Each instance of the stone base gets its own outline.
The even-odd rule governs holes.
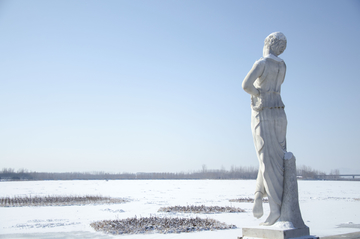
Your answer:
[[[252,238],[276,239],[285,239],[301,237],[305,239],[306,237],[304,236],[309,236],[308,238],[315,238],[311,236],[310,236],[310,232],[308,227],[301,228],[299,229],[284,229],[273,227],[255,227],[253,228],[242,228],[243,239]]]

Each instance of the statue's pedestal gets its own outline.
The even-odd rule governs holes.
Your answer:
[[[274,227],[269,226],[265,227],[261,227],[246,228],[242,228],[243,239],[257,238],[272,239],[283,239],[296,238],[301,237],[302,239],[313,238],[315,237],[310,236],[309,228],[307,227],[295,229],[285,229]],[[309,236],[307,237],[304,236]]]
[[[281,207],[281,214],[279,218],[275,224],[271,226],[262,226],[242,229],[243,239],[257,238],[268,239],[282,239],[299,238],[303,239],[314,238],[316,237],[310,236],[309,228],[305,225],[301,215],[298,199],[298,189],[296,173],[296,160],[293,154],[289,152],[287,152],[284,157],[284,178],[283,195]]]

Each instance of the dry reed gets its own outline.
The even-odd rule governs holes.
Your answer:
[[[207,214],[216,213],[231,213],[244,212],[244,210],[240,208],[231,207],[225,206],[227,207],[213,206],[203,206],[205,205],[197,206],[192,205],[190,206],[176,206],[162,207],[157,211],[160,212],[172,212],[191,213],[203,213]]]
[[[126,199],[118,198],[114,198],[99,196],[85,195],[87,196],[25,196],[3,197],[0,198],[0,207],[12,207],[35,206],[68,206],[77,205],[98,204],[111,204],[124,203],[128,201]]]
[[[231,199],[228,201],[233,202],[239,202],[244,203],[242,202],[249,203],[253,203],[254,201],[254,199],[252,198],[246,197],[248,198],[245,198]],[[268,203],[268,199],[267,198],[263,198],[263,202],[266,203]]]
[[[96,231],[102,231],[106,233],[113,234],[133,234],[156,233],[176,233],[189,232],[209,230],[216,230],[233,229],[237,227],[234,225],[229,225],[220,222],[213,219],[203,219],[198,217],[194,218],[173,218],[150,216],[152,217],[146,217],[136,218],[138,217],[124,219],[120,220],[106,220],[102,221],[94,222],[90,224]]]

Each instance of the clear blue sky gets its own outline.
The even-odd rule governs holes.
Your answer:
[[[360,45],[360,1],[287,1],[187,0],[94,1],[90,0],[11,0],[0,1],[0,168],[26,168],[30,170],[59,172],[72,171],[141,172],[174,172],[200,170],[203,163],[210,169],[228,169],[232,166],[258,166],[250,128],[250,97],[241,88],[242,81],[254,62],[261,57],[264,38],[274,31],[282,31],[288,39],[287,50],[280,56],[287,63],[287,74],[281,91],[288,119],[287,149],[295,154],[298,165],[305,165],[328,173],[334,168],[343,173],[360,173],[360,157],[357,153],[360,146],[360,90]]]

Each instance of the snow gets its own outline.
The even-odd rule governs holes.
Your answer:
[[[265,220],[269,212],[268,203],[264,204],[264,215],[262,219],[257,219],[252,216],[252,203],[229,202],[229,200],[244,197],[253,197],[253,191],[255,187],[255,180],[131,180],[87,181],[36,181],[0,182],[0,197],[13,196],[78,195],[96,195],[125,198],[132,201],[120,204],[72,206],[30,207],[16,207],[0,208],[0,238],[48,237],[48,232],[70,238],[106,238],[145,239],[158,238],[163,239],[236,238],[242,235],[241,228],[256,226]],[[300,206],[303,218],[310,231],[311,235],[322,236],[334,235],[359,231],[360,217],[360,200],[354,200],[360,198],[360,182],[350,181],[298,181]],[[236,225],[238,229],[172,234],[157,234],[123,235],[114,236],[95,231],[90,227],[90,223],[98,220],[121,219],[132,217],[146,217],[152,215],[163,216],[212,218],[218,221]],[[156,212],[160,207],[173,206],[178,205],[182,206],[193,205],[220,206],[239,207],[246,210],[243,213],[198,214]]]
[[[295,229],[295,228],[291,222],[276,222],[272,227],[283,229]]]

